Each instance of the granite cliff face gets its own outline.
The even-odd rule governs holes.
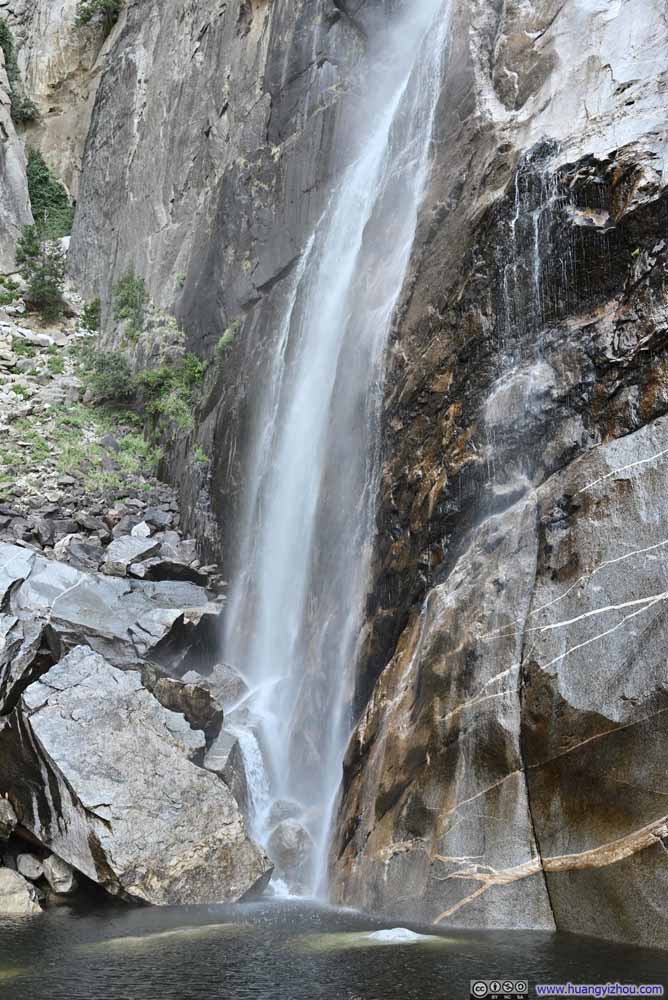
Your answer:
[[[10,111],[10,94],[3,53],[0,49],[0,248],[0,271],[4,273],[12,272],[15,265],[15,247],[22,226],[32,222],[27,186],[25,153],[23,147],[17,137]]]
[[[663,0],[453,0],[450,48],[438,115],[432,178],[388,360],[378,535],[354,708],[359,722],[349,746],[330,866],[333,896],[344,904],[461,926],[554,928],[666,947],[666,755],[665,496],[668,437],[666,113],[668,102],[668,16]],[[188,333],[188,347],[209,358],[224,330],[238,330],[223,370],[211,366],[193,432],[176,444],[165,466],[180,488],[185,524],[198,535],[203,551],[233,562],[237,506],[256,410],[295,267],[347,154],[333,144],[336,122],[364,84],[364,50],[378,18],[392,15],[393,4],[355,0],[132,1],[101,53],[93,38],[81,54],[47,10],[23,23],[25,79],[39,79],[61,50],[75,69],[76,95],[59,84],[64,114],[39,128],[40,142],[74,190],[79,145],[87,134],[69,267],[87,296],[101,295],[107,318],[102,342],[119,346],[110,310],[113,284],[131,266],[143,276],[155,306],[173,311]],[[186,458],[199,442],[213,459],[206,476],[185,477]]]
[[[383,491],[375,587],[370,602],[368,656],[359,678],[358,703],[364,714],[349,747],[332,868],[338,900],[465,926],[543,926],[665,945],[665,785],[656,771],[666,746],[663,479],[665,475],[666,251],[668,200],[665,189],[666,13],[662,3],[457,4],[431,197],[390,361]]]

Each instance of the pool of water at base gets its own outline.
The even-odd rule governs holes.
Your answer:
[[[121,909],[116,907],[83,912],[60,908],[35,917],[0,921],[0,1000],[287,1000],[468,1000],[470,979],[528,979],[530,997],[535,997],[535,983],[570,982],[579,983],[635,982],[668,984],[668,953],[630,948],[589,938],[539,932],[446,931],[409,925],[408,931],[388,930],[402,926],[352,912],[302,902],[284,901],[228,906]]]

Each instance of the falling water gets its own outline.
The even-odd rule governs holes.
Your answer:
[[[314,840],[314,854],[301,880],[314,891],[323,882],[328,831],[341,774],[342,757],[351,728],[350,703],[368,580],[376,506],[384,356],[394,311],[405,278],[430,164],[430,148],[448,34],[449,0],[409,0],[371,40],[363,89],[342,124],[339,143],[348,145],[351,157],[292,278],[270,373],[261,401],[257,432],[246,473],[246,489],[236,573],[232,583],[226,621],[225,659],[240,665],[256,694],[249,699],[250,715],[268,774],[254,780],[269,783],[269,802],[255,811],[253,833],[265,844],[270,834],[270,803],[285,799],[301,804],[301,821]]]

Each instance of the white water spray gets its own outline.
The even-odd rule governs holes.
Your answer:
[[[257,433],[248,464],[238,559],[226,616],[225,659],[240,666],[256,693],[250,706],[257,722],[267,773],[258,777],[257,755],[253,747],[253,797],[263,805],[255,810],[255,837],[267,843],[271,801],[296,800],[315,845],[310,871],[301,875],[313,892],[325,882],[328,833],[340,781],[342,760],[352,724],[351,701],[373,542],[379,467],[380,413],[383,398],[384,358],[393,315],[405,278],[430,165],[430,150],[448,34],[449,0],[410,0],[371,40],[363,96],[357,98],[341,130],[340,141],[351,144],[351,165],[345,170],[293,276],[269,378],[261,402]]]

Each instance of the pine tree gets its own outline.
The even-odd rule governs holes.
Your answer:
[[[46,321],[56,321],[62,314],[63,307],[62,298],[66,265],[65,256],[58,243],[41,242],[37,228],[33,226],[26,226],[17,244],[16,256],[19,272],[28,285],[24,298],[29,304],[39,311]]]

